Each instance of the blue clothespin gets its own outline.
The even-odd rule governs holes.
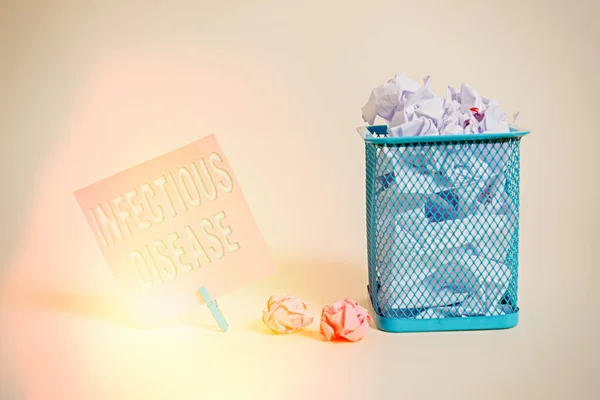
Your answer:
[[[204,300],[206,304],[212,313],[220,328],[222,332],[226,332],[228,328],[228,324],[217,305],[217,301],[212,299],[206,288],[203,285],[199,290],[200,294]]]

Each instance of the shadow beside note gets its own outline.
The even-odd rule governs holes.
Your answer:
[[[44,310],[51,310],[75,315],[79,317],[94,319],[100,321],[131,328],[144,329],[152,329],[176,326],[183,326],[201,328],[210,331],[220,331],[216,322],[211,319],[203,321],[207,318],[200,318],[197,313],[187,313],[178,315],[174,318],[167,320],[156,321],[142,320],[134,315],[120,299],[120,297],[110,295],[60,292],[40,289],[29,289],[16,291],[7,299],[16,306]]]

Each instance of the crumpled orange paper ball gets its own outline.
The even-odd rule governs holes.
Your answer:
[[[323,308],[320,323],[320,333],[328,340],[345,339],[353,342],[362,339],[368,330],[369,323],[374,322],[366,309],[361,306],[355,301],[347,298],[337,302],[332,305],[327,305]]]
[[[307,304],[303,301],[293,296],[271,296],[268,301],[266,307],[262,313],[262,321],[272,330],[277,333],[293,333],[313,322],[314,318],[306,315],[307,311]]]

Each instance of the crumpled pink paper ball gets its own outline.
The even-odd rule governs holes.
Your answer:
[[[262,314],[262,321],[272,330],[277,333],[293,333],[313,322],[314,318],[306,315],[307,309],[307,304],[303,301],[293,296],[271,296],[268,301],[267,305]]]
[[[361,306],[355,301],[347,298],[331,305],[327,305],[323,308],[320,323],[320,332],[327,340],[344,339],[351,341],[357,341],[363,338],[367,331],[369,324],[374,321],[366,309]]]

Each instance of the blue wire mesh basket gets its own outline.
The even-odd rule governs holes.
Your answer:
[[[511,129],[510,133],[387,138],[387,126],[380,125],[358,128],[365,143],[366,167],[366,203],[369,280],[368,289],[378,328],[385,331],[399,332],[498,329],[514,327],[518,322],[518,284],[519,186],[520,139],[530,132]]]

